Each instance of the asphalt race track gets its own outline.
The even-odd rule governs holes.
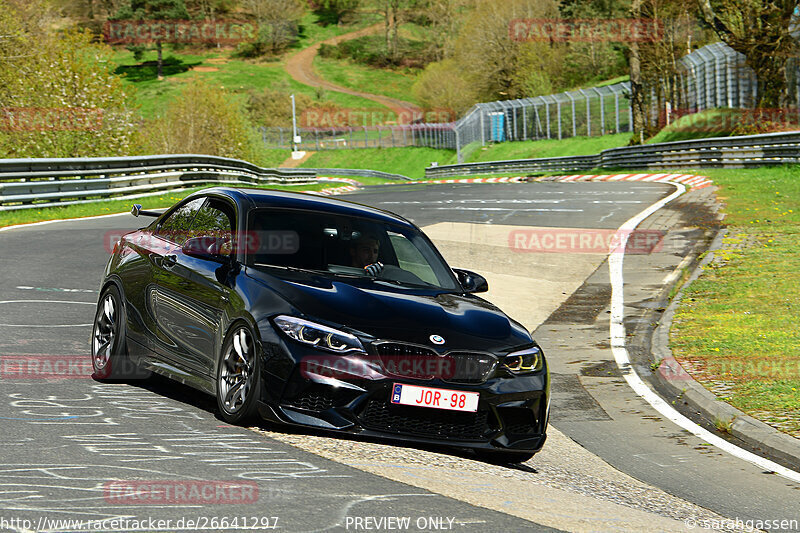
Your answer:
[[[614,229],[675,189],[667,184],[631,183],[545,183],[478,185],[399,185],[369,188],[346,198],[400,213],[426,229],[452,266],[473,269],[487,276],[491,289],[487,297],[535,332],[552,368],[553,392],[549,438],[544,450],[523,466],[506,467],[477,462],[467,453],[431,448],[404,448],[387,443],[300,432],[264,424],[251,429],[228,426],[216,417],[214,399],[160,378],[139,382],[103,384],[90,379],[89,338],[101,275],[116,235],[143,225],[142,221],[126,215],[28,226],[0,232],[0,366],[10,360],[38,360],[43,367],[39,376],[21,376],[0,367],[0,531],[145,531],[277,529],[285,531],[699,531],[705,524],[721,530],[748,530],[724,520],[800,520],[800,486],[720,451],[664,419],[627,386],[608,347],[609,271],[602,250],[570,247],[542,251],[535,244],[569,230]],[[663,246],[650,252],[625,256],[625,318],[635,367],[645,380],[649,373],[646,345],[636,344],[650,326],[653,304],[669,275],[700,238],[712,190],[694,191],[646,219],[641,227],[664,235]],[[218,493],[214,504],[116,498],[112,488],[142,482],[188,487],[206,482],[237,482],[250,492]],[[44,379],[57,360],[84,367]],[[83,524],[57,522],[83,519]]]

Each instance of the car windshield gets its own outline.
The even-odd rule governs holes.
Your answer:
[[[426,238],[416,229],[365,218],[299,210],[265,208],[252,210],[248,222],[247,265],[259,268],[278,268],[309,271],[345,278],[370,278],[376,282],[402,286],[456,290],[458,286],[451,270]]]

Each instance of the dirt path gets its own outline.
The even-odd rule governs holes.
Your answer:
[[[321,44],[334,45],[344,41],[379,32],[383,28],[383,23],[377,23],[366,28],[345,34],[330,38],[298,52],[288,58],[285,67],[290,76],[297,81],[307,85],[361,97],[374,101],[393,110],[399,116],[409,117],[413,113],[418,113],[422,110],[415,104],[390,97],[357,91],[335,84],[323,79],[314,72],[313,61],[317,54]]]
[[[287,158],[284,162],[279,165],[279,168],[296,168],[300,166],[304,162],[310,158],[315,152],[311,151],[306,151],[304,156],[299,159],[294,159],[291,157]]]

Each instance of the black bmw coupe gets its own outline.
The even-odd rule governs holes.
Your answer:
[[[544,355],[527,330],[490,303],[473,294],[488,290],[486,280],[474,272],[450,268],[422,230],[398,215],[354,203],[311,195],[255,189],[211,188],[191,195],[163,213],[148,212],[135,205],[133,214],[157,217],[148,227],[126,234],[116,243],[103,279],[91,340],[96,379],[122,379],[155,372],[215,396],[222,419],[239,425],[257,414],[273,422],[362,435],[467,448],[490,461],[519,462],[527,460],[544,445],[549,411],[549,375]]]

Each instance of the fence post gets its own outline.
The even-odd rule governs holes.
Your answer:
[[[549,108],[549,104],[546,100],[545,103],[546,121],[547,139],[551,138],[550,117]]]
[[[558,139],[561,140],[562,138],[562,120],[561,103],[559,100],[557,103],[557,108],[558,130]]]
[[[616,93],[614,94],[615,98],[615,119],[616,133],[619,134],[620,132],[620,122],[619,99],[619,95],[620,94]]]
[[[457,154],[457,162],[460,164],[464,163],[463,162],[463,155],[461,150],[459,134],[457,127],[454,127],[453,129],[455,137],[455,142]]]
[[[485,146],[485,136],[484,115],[483,108],[479,108],[480,116],[480,124],[481,138],[481,142],[482,146]]]
[[[523,137],[522,141],[527,140],[527,119],[526,106],[522,106],[523,120]]]

